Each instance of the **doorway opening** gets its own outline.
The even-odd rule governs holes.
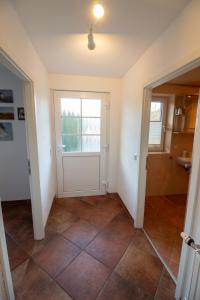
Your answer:
[[[2,203],[3,217],[6,230],[6,235],[11,268],[13,268],[13,257],[15,250],[16,252],[18,242],[22,242],[29,237],[33,238],[34,235],[33,230],[30,182],[30,165],[27,138],[27,127],[25,115],[24,90],[24,85],[23,81],[4,66],[0,64],[0,149],[1,147],[0,156],[0,195]]]
[[[1,117],[0,121],[1,125],[1,139],[0,141],[3,151],[2,155],[5,156],[5,161],[2,156],[2,161],[4,165],[3,173],[1,182],[2,186],[0,195],[1,201],[5,201],[9,204],[8,200],[16,200],[21,203],[22,202],[17,200],[23,200],[28,207],[30,213],[31,223],[31,231],[35,239],[39,240],[44,238],[44,228],[41,205],[41,196],[38,151],[37,142],[34,90],[34,86],[32,81],[15,63],[4,51],[0,49],[0,64],[2,72],[1,91],[1,99],[0,103],[1,109]],[[9,77],[13,79],[13,87],[10,83]],[[5,79],[4,72],[9,78]],[[10,175],[10,179],[6,178]],[[13,149],[15,150],[13,154]]]
[[[149,112],[147,169],[146,178],[146,191],[144,221],[144,231],[175,282],[177,282],[180,261],[182,248],[182,240],[179,234],[184,230],[189,188],[191,179],[194,137],[196,125],[197,112],[199,104],[200,74],[200,67],[194,69],[152,89],[152,92],[149,103]]]

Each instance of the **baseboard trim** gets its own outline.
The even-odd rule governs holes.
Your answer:
[[[133,218],[125,205],[123,201],[118,193],[113,193],[113,194],[118,196],[121,201],[123,207],[127,215],[131,221],[131,222],[135,228],[135,222]]]
[[[7,200],[1,201],[2,205],[2,207],[12,206],[14,205],[18,205],[19,203],[22,204],[29,204],[27,205],[31,204],[31,199],[20,199],[16,200]]]

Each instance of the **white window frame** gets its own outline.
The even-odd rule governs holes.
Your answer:
[[[167,111],[168,97],[165,96],[153,95],[152,96],[151,102],[160,102],[163,104],[162,117],[162,127],[161,136],[161,140],[160,144],[157,145],[153,144],[148,144],[148,152],[164,152],[165,136],[166,127],[167,115]],[[149,120],[149,125],[151,121],[150,122],[150,117]],[[149,132],[150,130],[150,125],[149,127]],[[150,113],[151,115],[151,110]]]

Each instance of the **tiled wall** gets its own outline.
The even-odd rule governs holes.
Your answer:
[[[193,143],[194,135],[192,132],[188,133],[187,131],[183,133],[172,133],[171,146],[170,153],[149,153],[148,164],[147,182],[147,186],[146,190],[147,196],[169,195],[178,194],[183,194],[187,193],[189,180],[189,171],[187,171],[181,166],[177,164],[176,160],[176,156],[181,156],[183,150],[190,152],[192,152]],[[195,124],[195,120],[191,123]],[[195,113],[193,117],[196,118]]]

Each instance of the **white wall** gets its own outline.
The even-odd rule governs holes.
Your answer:
[[[0,89],[9,89],[13,90],[13,95],[14,103],[9,105],[5,104],[1,104],[0,106],[13,107],[14,109],[15,119],[12,121],[4,120],[0,120],[0,122],[12,122],[13,130],[13,141],[0,141],[0,196],[3,201],[13,200],[17,200],[30,199],[30,190],[28,168],[28,163],[26,143],[26,136],[25,121],[18,120],[17,111],[17,107],[24,107],[23,96],[23,84],[21,80],[4,67],[0,66]]]
[[[0,46],[10,57],[29,77],[33,81],[35,102],[34,106],[36,110],[37,134],[37,138],[39,162],[39,174],[40,192],[38,195],[38,203],[34,203],[37,208],[38,222],[40,214],[42,214],[43,224],[45,224],[47,219],[54,195],[55,195],[55,170],[53,158],[51,154],[52,147],[51,124],[51,106],[49,94],[48,77],[47,71],[33,47],[10,1],[11,0],[0,0]]]
[[[110,138],[109,145],[110,143],[109,156],[108,178],[109,184],[109,192],[117,192],[118,188],[117,187],[118,157],[119,159],[119,140],[120,122],[121,100],[121,79],[116,79],[97,77],[78,76],[74,76],[58,74],[49,74],[49,84],[51,89],[64,90],[82,91],[101,92],[108,92],[110,101]]]
[[[139,159],[141,135],[141,124],[142,110],[143,90],[144,86],[179,68],[200,56],[200,20],[199,16],[200,8],[200,0],[193,0],[162,35],[155,42],[144,54],[138,61],[127,73],[123,79],[122,115],[121,130],[120,156],[119,177],[119,193],[134,219],[138,216],[139,200],[138,195]],[[138,154],[138,159],[134,160],[134,153]]]

